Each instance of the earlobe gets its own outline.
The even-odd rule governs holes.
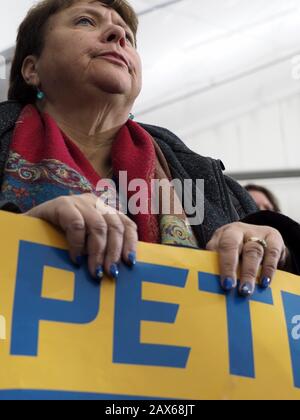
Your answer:
[[[24,59],[22,67],[21,72],[24,79],[27,84],[32,86],[36,86],[36,87],[40,85],[40,80],[37,71],[37,58],[34,56],[29,56]]]

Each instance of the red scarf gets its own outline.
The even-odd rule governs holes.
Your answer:
[[[11,149],[28,162],[38,164],[43,161],[53,159],[73,169],[86,178],[95,189],[101,178],[80,150],[59,128],[55,121],[47,114],[40,114],[34,106],[28,105],[23,110],[20,116],[15,129]],[[121,129],[112,147],[112,162],[114,175],[118,178],[119,171],[127,171],[128,184],[134,179],[143,179],[147,185],[147,200],[149,209],[151,209],[151,180],[155,177],[156,159],[155,148],[151,137],[139,124],[129,120],[125,126]],[[159,225],[157,216],[148,211],[147,214],[139,214],[132,217],[138,227],[139,240],[145,242],[160,243]],[[128,192],[129,200],[136,192]]]
[[[128,181],[128,185],[119,187],[126,188],[129,200],[137,191],[131,192],[127,188],[131,181],[138,179],[144,180],[147,185],[146,191],[147,195],[143,194],[143,199],[147,204],[148,211],[147,214],[136,214],[133,218],[138,227],[140,241],[155,243],[160,243],[160,236],[158,220],[157,216],[151,214],[151,205],[152,199],[151,180],[155,178],[156,166],[156,153],[152,138],[142,127],[133,121],[129,120],[125,126],[120,131],[118,136],[113,145],[112,152],[112,159],[114,174],[118,174],[121,171],[127,171]]]

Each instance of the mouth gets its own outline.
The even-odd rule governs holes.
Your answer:
[[[129,64],[126,58],[121,54],[119,54],[115,52],[108,52],[97,55],[95,58],[102,58],[119,65],[123,66],[125,65],[129,70]]]

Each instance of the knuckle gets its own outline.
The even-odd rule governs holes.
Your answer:
[[[72,196],[71,197],[77,205],[79,205],[83,207],[88,207],[92,206],[93,209],[95,206],[95,196],[91,193],[84,193],[84,194]]]
[[[74,197],[77,199],[83,201],[91,199],[95,198],[93,197],[95,196],[91,193],[83,193],[85,194],[81,194]]]
[[[118,213],[116,209],[114,207],[103,202],[101,198],[100,197],[97,201],[97,207],[104,215],[105,214],[116,216]],[[98,204],[100,207],[98,208]]]
[[[281,234],[276,228],[270,227],[265,227],[266,231],[267,229],[268,236],[271,236],[273,240],[277,241],[281,243],[283,243],[283,239]]]
[[[217,229],[216,230],[214,233],[212,238],[219,235],[222,231],[223,233],[223,231],[225,227],[221,227]]]
[[[103,261],[104,251],[105,250],[100,251],[102,250],[92,250],[94,251],[90,251],[88,255],[94,259],[94,260],[100,262],[98,261]]]
[[[235,222],[230,225],[228,226],[230,226],[235,230],[244,230],[245,228],[245,224],[242,222]]]
[[[279,248],[275,247],[273,247],[269,249],[268,252],[269,257],[275,260],[279,260],[281,257],[282,252]]]
[[[280,232],[276,229],[272,227],[268,227],[269,232],[274,236],[278,238],[281,238],[281,236]]]
[[[125,229],[124,225],[120,222],[121,223],[113,223],[109,224],[109,228],[110,232],[115,234],[119,236],[123,236],[125,231]]]
[[[124,233],[124,237],[125,245],[132,244],[138,242],[138,232],[134,231],[127,231],[125,235]]]
[[[126,224],[128,228],[136,232],[138,231],[138,229],[137,224],[130,219],[127,219]]]
[[[255,268],[250,266],[243,269],[243,278],[245,279],[249,279],[256,278],[257,274],[257,272]]]
[[[267,262],[264,266],[264,271],[267,273],[272,273],[276,271],[277,269],[277,264],[275,264],[271,262]]]
[[[80,232],[78,233],[85,231],[85,225],[84,221],[78,220],[80,219],[74,219],[76,220],[71,220],[67,227],[66,231]]]
[[[245,247],[243,251],[243,256],[250,260],[253,260],[262,259],[264,255],[264,251],[263,247],[258,244],[253,244],[255,243],[251,244],[251,247]]]
[[[222,267],[225,274],[226,272],[226,275],[231,275],[234,271],[234,270],[233,266],[231,262],[227,260],[226,260],[222,263]]]
[[[57,204],[61,206],[65,206],[70,204],[71,200],[70,197],[66,196],[61,196],[56,199]]]
[[[95,234],[103,234],[107,232],[107,226],[105,222],[100,220],[96,220],[92,225],[91,224],[90,231],[97,233]]]
[[[98,198],[96,201],[95,207],[96,205],[96,210],[101,214],[103,215],[108,214],[109,214],[106,204],[103,202],[101,198]]]
[[[232,222],[231,224],[227,224],[223,226],[221,226],[217,229],[216,230],[214,234],[214,236],[218,236],[226,232],[231,229],[232,229],[232,228],[234,224]]]
[[[238,250],[238,243],[235,241],[231,239],[226,238],[225,240],[224,238],[220,240],[219,245],[219,249],[221,252],[225,252],[236,251]]]

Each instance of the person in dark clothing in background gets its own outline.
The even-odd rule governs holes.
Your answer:
[[[257,185],[253,184],[248,184],[250,185],[245,186],[245,188],[249,193],[253,199],[256,203],[259,209],[263,211],[266,210],[275,211],[273,212],[281,213],[281,212],[278,200],[272,192],[268,189],[262,186]]]

